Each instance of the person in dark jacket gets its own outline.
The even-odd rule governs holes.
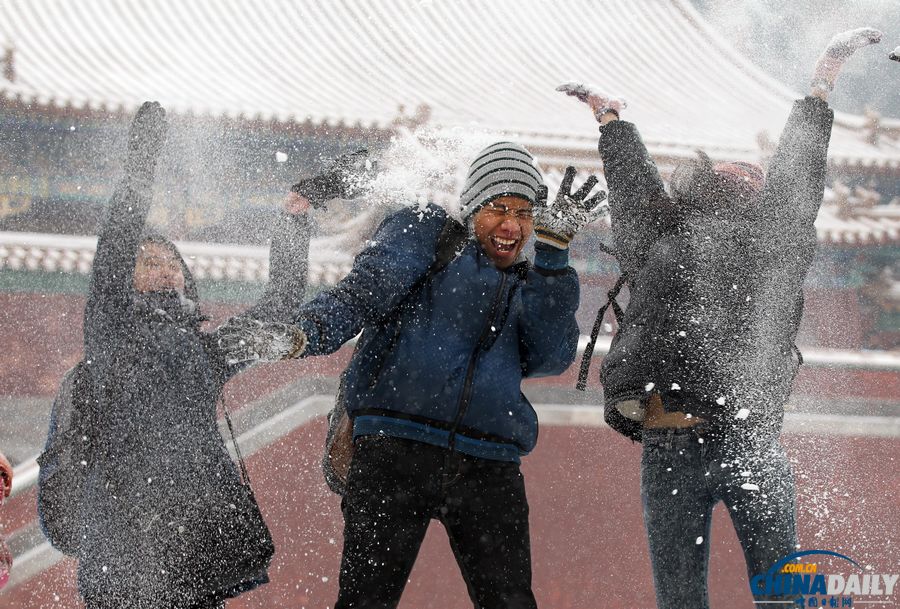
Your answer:
[[[561,374],[575,358],[579,331],[574,317],[580,297],[576,273],[568,264],[568,244],[576,232],[598,214],[598,197],[586,199],[596,180],[592,175],[577,193],[569,193],[575,171],[571,167],[552,209],[546,208],[546,189],[531,153],[517,144],[502,141],[483,150],[472,164],[461,200],[463,226],[448,220],[446,211],[436,206],[404,208],[385,219],[367,248],[356,257],[352,270],[334,289],[322,293],[301,308],[297,322],[310,339],[305,355],[329,354],[363,331],[344,379],[343,398],[353,423],[355,447],[342,506],[345,522],[338,608],[396,608],[431,518],[444,524],[474,604],[485,609],[535,607],[532,593],[528,509],[519,459],[535,448],[538,416],[520,390],[523,378]],[[456,256],[442,269],[430,275],[439,241],[452,225],[462,234]],[[538,235],[533,266],[521,255],[534,230]]]
[[[642,495],[658,604],[661,609],[709,607],[707,584],[710,524],[713,507],[721,500],[727,506],[743,549],[750,579],[796,550],[795,489],[789,462],[778,440],[785,407],[800,360],[794,343],[803,311],[802,287],[818,241],[813,224],[823,197],[827,149],[834,115],[825,101],[842,62],[857,49],[879,40],[879,32],[865,28],[836,36],[817,67],[811,95],[795,103],[767,173],[749,162],[713,163],[704,153],[675,167],[668,193],[634,125],[618,119],[626,104],[594,87],[571,83],[558,88],[590,105],[601,125],[599,148],[608,185],[615,252],[630,289],[630,299],[601,371],[607,420],[612,427],[642,442]]]
[[[83,536],[78,555],[78,586],[88,608],[178,609],[220,607],[225,599],[267,581],[265,569],[270,556],[253,555],[260,542],[242,524],[236,499],[242,480],[225,447],[216,422],[217,405],[224,383],[254,362],[284,359],[301,350],[306,340],[300,331],[277,320],[289,320],[302,301],[306,285],[309,233],[306,204],[293,194],[277,222],[270,253],[270,282],[263,298],[247,315],[254,317],[257,341],[251,345],[229,343],[220,331],[202,332],[196,289],[191,274],[175,246],[163,236],[147,231],[145,221],[151,202],[154,171],[167,131],[165,113],[158,103],[145,103],[137,113],[129,133],[124,179],[117,185],[99,235],[84,318],[85,355],[97,407],[92,416],[90,468],[82,495]]]

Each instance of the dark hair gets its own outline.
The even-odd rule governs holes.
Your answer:
[[[740,187],[740,185],[717,172],[713,163],[707,154],[701,150],[696,150],[696,157],[679,162],[670,178],[670,189],[672,198],[681,210],[688,212],[692,211],[703,212],[738,212],[744,207],[740,204],[749,202],[754,193],[752,190]]]

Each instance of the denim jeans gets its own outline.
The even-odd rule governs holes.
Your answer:
[[[382,436],[357,437],[342,507],[345,521],[343,552],[339,582],[339,597],[334,609],[390,609],[397,606],[430,521],[435,518],[444,525],[474,606],[480,609],[536,609],[531,586],[532,581],[528,511],[523,477],[518,464],[474,457],[416,441]],[[441,601],[436,599],[433,606],[441,606]]]
[[[743,550],[749,577],[765,572],[774,562],[797,550],[794,474],[778,440],[759,446],[745,445],[737,450],[732,442],[724,441],[696,429],[644,429],[641,469],[641,491],[657,599],[658,609],[709,609],[708,572],[711,516],[715,505],[721,500],[725,503]],[[783,607],[787,605],[764,603],[754,607]]]

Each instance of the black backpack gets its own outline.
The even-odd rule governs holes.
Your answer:
[[[347,412],[344,398],[346,370],[341,374],[335,405],[328,415],[328,427],[322,464],[323,475],[329,488],[335,493],[343,496],[346,491],[346,484],[353,453],[353,423]],[[456,258],[461,248],[469,239],[469,233],[466,227],[453,218],[448,216],[435,245],[434,261],[424,275],[420,277],[410,290],[407,296],[379,326],[386,327],[402,313],[411,296],[424,287],[431,278],[437,274]],[[382,360],[393,348],[399,338],[398,330],[383,351]],[[354,352],[354,358],[362,341],[360,337]]]
[[[82,492],[93,452],[91,438],[96,403],[93,392],[93,381],[89,366],[83,360],[64,374],[52,406],[48,435],[44,450],[37,460],[40,467],[37,488],[37,506],[40,526],[53,547],[69,556],[77,555],[80,543],[82,520],[81,516]]]

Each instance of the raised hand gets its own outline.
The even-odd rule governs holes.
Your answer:
[[[851,57],[857,50],[869,45],[879,43],[882,37],[882,32],[869,26],[841,32],[833,36],[817,62],[811,84],[813,95],[817,96],[824,100],[833,89],[836,80],[845,61]]]
[[[569,82],[557,86],[556,90],[577,98],[580,101],[587,104],[591,109],[594,114],[595,118],[599,121],[602,116],[608,112],[612,112],[618,117],[627,106],[627,104],[624,99],[605,93],[594,85],[573,82]]]
[[[608,211],[608,207],[604,202],[606,198],[606,192],[602,191],[590,198],[586,198],[598,181],[595,176],[590,175],[575,193],[571,192],[576,169],[569,165],[555,199],[550,205],[546,204],[546,194],[543,201],[539,200],[535,210],[535,236],[538,241],[560,249],[566,249],[576,233],[586,225],[600,218]]]
[[[127,153],[125,164],[126,175],[144,185],[151,185],[158,158],[167,137],[168,125],[166,118],[165,111],[158,102],[145,102],[139,109],[132,122],[128,135]]]
[[[265,322],[247,317],[236,317],[229,320],[217,331],[218,345],[229,365],[245,363],[271,362],[300,357],[305,351],[307,344],[307,336],[298,326],[275,322]]]
[[[337,198],[348,199],[357,197],[364,191],[374,176],[377,169],[376,163],[369,158],[367,149],[361,149],[354,152],[340,156],[322,173],[313,177],[304,179],[292,186],[291,191],[305,197],[314,208],[323,208],[328,200]]]

